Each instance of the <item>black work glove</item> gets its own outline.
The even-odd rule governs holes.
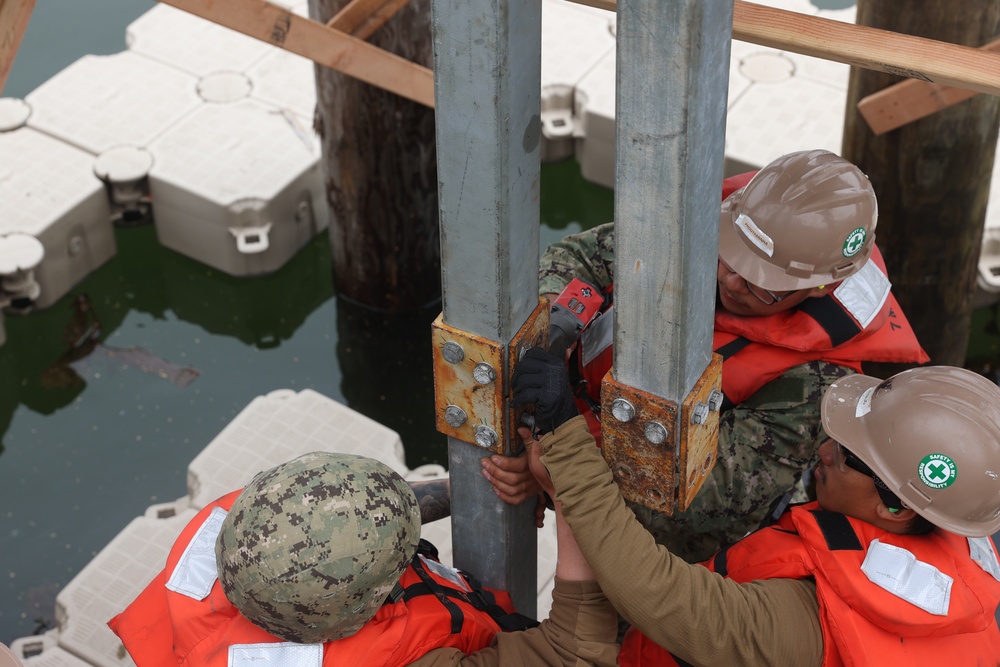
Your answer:
[[[516,407],[533,405],[535,409],[534,413],[535,425],[541,435],[552,431],[579,413],[574,400],[565,363],[562,359],[539,347],[527,350],[515,369],[512,379],[512,387],[514,394],[512,405]]]

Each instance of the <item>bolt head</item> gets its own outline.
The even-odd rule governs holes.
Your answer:
[[[645,425],[644,432],[646,438],[652,443],[658,445],[666,441],[668,434],[667,430],[660,422],[650,422]]]
[[[490,449],[496,445],[498,441],[498,435],[493,429],[485,425],[480,425],[476,427],[475,434],[475,440],[479,446]]]
[[[493,367],[489,364],[485,362],[480,362],[474,367],[472,375],[477,384],[484,385],[490,384],[496,380],[496,373]]]
[[[691,422],[695,424],[704,424],[707,420],[709,413],[709,407],[706,403],[700,402],[695,405],[695,406],[691,414]]]
[[[457,428],[464,424],[468,419],[467,414],[464,409],[456,405],[448,405],[445,409],[445,420],[447,424],[453,428]]]
[[[465,355],[463,348],[457,343],[453,341],[447,341],[442,348],[442,354],[445,360],[452,364],[456,364],[460,362],[464,359]]]
[[[723,393],[718,390],[713,389],[708,399],[708,406],[711,411],[720,411],[724,398]]]
[[[631,421],[635,416],[635,408],[628,400],[621,398],[616,398],[612,403],[612,414],[618,421],[625,422]]]

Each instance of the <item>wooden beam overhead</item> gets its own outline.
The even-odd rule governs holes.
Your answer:
[[[914,79],[908,79],[867,96],[858,102],[857,108],[875,135],[880,135],[945,109],[975,96],[977,92]],[[1000,38],[981,47],[986,50],[1000,53]]]
[[[0,92],[2,92],[31,16],[36,0],[0,0]]]
[[[157,0],[187,12],[310,59],[315,62],[429,107],[434,107],[433,73],[430,69],[412,62],[323,24],[298,15],[285,8],[263,0]]]
[[[1000,54],[924,38],[763,6],[741,0],[734,0],[733,39],[929,82],[1000,96]],[[617,0],[571,0],[580,4],[615,11]]]
[[[353,0],[346,5],[326,24],[330,27],[339,30],[359,39],[366,39],[407,4],[408,0]]]

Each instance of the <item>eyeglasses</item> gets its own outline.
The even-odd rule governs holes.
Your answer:
[[[787,291],[779,294],[756,285],[743,278],[745,284],[749,292],[765,305],[770,305],[777,303],[794,294],[797,290]],[[731,273],[735,273],[742,278],[742,276],[720,258],[718,262]]]
[[[883,504],[889,509],[895,511],[906,507],[902,502],[871,468],[838,441],[833,440],[837,449],[836,466],[840,472],[846,472],[845,466],[872,478]]]

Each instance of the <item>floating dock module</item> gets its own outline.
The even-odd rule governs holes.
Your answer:
[[[219,100],[236,97],[234,101],[204,104],[172,127],[148,147],[155,159],[149,177],[158,240],[169,248],[235,276],[255,275],[277,270],[303,246],[327,226],[329,216],[320,161],[320,147],[306,120],[287,109],[274,108],[246,97],[250,81],[238,73],[226,73],[201,79],[202,94]]]
[[[188,493],[193,506],[200,509],[217,498],[248,483],[256,473],[290,459],[314,451],[327,451],[358,454],[381,460],[405,477],[408,472],[405,463],[403,445],[396,432],[317,392],[308,389],[297,393],[283,390],[256,399],[229,424],[188,466]]]
[[[103,183],[94,176],[94,156],[24,125],[30,110],[25,102],[10,98],[0,99],[0,236],[18,232],[34,236],[42,243],[45,255],[33,274],[42,291],[34,304],[38,309],[50,306],[69,291],[73,286],[112,257],[116,251],[110,206]]]
[[[616,45],[614,32],[615,16],[613,12],[575,5],[564,0],[542,0],[541,118],[542,128],[541,161],[546,162],[569,158],[574,152],[575,123],[574,118],[574,98],[577,85],[601,60],[610,57],[614,62]]]

